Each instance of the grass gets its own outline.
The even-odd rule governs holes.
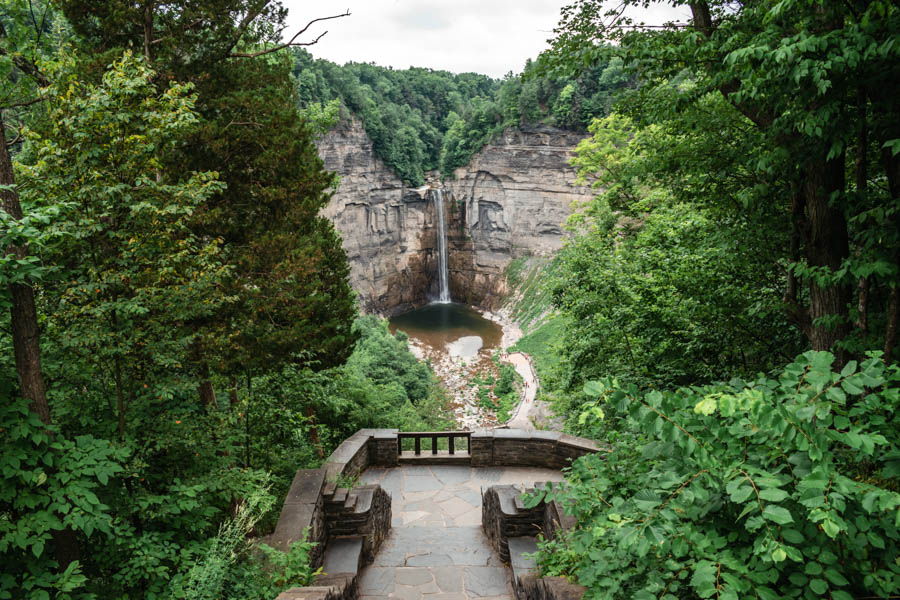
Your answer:
[[[513,291],[509,297],[516,304],[512,307],[511,315],[525,331],[538,325],[541,319],[551,308],[551,295],[552,283],[556,268],[557,261],[542,257],[523,257],[514,260],[507,266],[506,273],[507,280]]]
[[[565,318],[555,313],[549,315],[532,331],[520,339],[515,345],[510,348],[511,352],[522,352],[531,356],[539,378],[545,382],[552,378],[560,363],[560,358],[558,348],[563,339],[565,324]]]

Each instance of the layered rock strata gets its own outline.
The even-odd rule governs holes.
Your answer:
[[[561,247],[564,236],[563,224],[571,210],[572,202],[589,198],[589,187],[575,185],[575,172],[568,162],[582,135],[544,126],[525,129],[510,129],[476,155],[468,166],[456,170],[454,179],[443,183],[448,222],[450,292],[453,300],[489,309],[497,307],[506,292],[505,269],[512,259],[527,255],[550,255]],[[409,188],[373,153],[372,144],[358,119],[344,121],[317,144],[326,168],[338,172],[342,181],[323,214],[331,219],[342,236],[351,267],[351,283],[358,293],[363,310],[390,315],[424,304],[435,295],[437,276],[437,227],[433,197],[428,187]]]
[[[575,185],[576,173],[569,163],[576,145],[585,136],[549,127],[542,126],[525,129],[509,129],[499,138],[476,154],[470,164],[455,171],[453,180],[445,182],[454,207],[450,241],[450,262],[451,294],[459,301],[489,309],[497,307],[507,292],[504,271],[510,261],[521,256],[549,256],[561,248],[565,234],[563,225],[571,211],[573,202],[590,198],[590,187]]]
[[[367,312],[394,314],[426,303],[428,290],[436,271],[434,210],[427,193],[427,188],[413,189],[407,187],[374,153],[372,143],[358,118],[342,122],[318,142],[319,153],[327,169],[340,175],[340,185],[321,215],[331,219],[343,239],[343,246],[349,259],[351,284],[358,294],[361,306]]]

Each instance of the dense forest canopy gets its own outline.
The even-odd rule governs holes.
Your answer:
[[[527,61],[522,74],[515,75],[511,72],[501,81],[473,73],[458,74],[421,68],[401,70],[363,63],[350,63],[340,66],[323,59],[315,59],[305,49],[295,49],[293,71],[302,108],[339,101],[341,107],[361,119],[376,152],[403,180],[414,185],[422,185],[425,172],[437,170],[444,176],[452,176],[453,170],[467,164],[473,155],[506,128],[545,124],[573,130],[585,130],[593,117],[607,114],[617,91],[630,84],[617,59],[601,63],[573,77],[538,74],[534,63]]]
[[[443,429],[445,399],[430,371],[377,319],[361,318],[349,284],[347,260],[331,222],[319,216],[335,184],[316,153],[311,125],[299,111],[289,49],[274,52],[286,12],[277,2],[246,0],[154,3],[8,0],[0,4],[0,97],[2,228],[0,363],[0,564],[0,598],[273,598],[287,573],[299,573],[304,547],[287,554],[270,550],[268,571],[248,552],[247,537],[272,531],[275,509],[297,468],[317,465],[341,440],[363,426]]]
[[[887,2],[677,2],[690,16],[687,22],[647,28],[624,16],[623,7],[647,3],[579,0],[564,10],[551,49],[538,59],[538,72],[570,76],[616,57],[638,85],[620,94],[610,117],[594,120],[573,164],[598,193],[571,218],[574,237],[549,269],[555,317],[519,344],[546,353],[534,340],[556,340],[558,357],[545,380],[571,432],[610,442],[609,453],[581,460],[572,468],[569,490],[549,494],[571,506],[579,525],[567,535],[542,545],[542,572],[576,578],[593,598],[892,598],[900,588],[900,523],[897,334],[900,275],[900,9]]]

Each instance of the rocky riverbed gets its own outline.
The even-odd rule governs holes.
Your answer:
[[[497,324],[503,331],[499,342],[479,349],[473,353],[471,336],[465,336],[449,342],[426,335],[417,336],[414,332],[407,331],[411,351],[421,360],[427,360],[435,373],[452,397],[451,405],[459,429],[494,427],[502,425],[494,411],[483,407],[479,401],[478,394],[479,387],[474,380],[499,377],[499,366],[491,357],[496,353],[500,353],[500,357],[504,357],[504,349],[515,343],[522,335],[521,330],[503,314],[479,311],[482,317]],[[524,392],[524,388],[520,386],[520,392]]]

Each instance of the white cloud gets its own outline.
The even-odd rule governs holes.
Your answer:
[[[291,35],[313,18],[339,14],[349,9],[351,16],[315,24],[305,37],[308,41],[327,29],[329,33],[308,50],[315,56],[341,64],[348,62],[371,62],[400,69],[415,66],[461,72],[473,71],[499,77],[509,71],[520,72],[527,58],[534,58],[548,46],[546,42],[558,22],[561,8],[572,2],[565,0],[282,0],[289,10],[287,35]],[[673,12],[668,6],[665,11],[651,10],[645,18],[657,22]]]

